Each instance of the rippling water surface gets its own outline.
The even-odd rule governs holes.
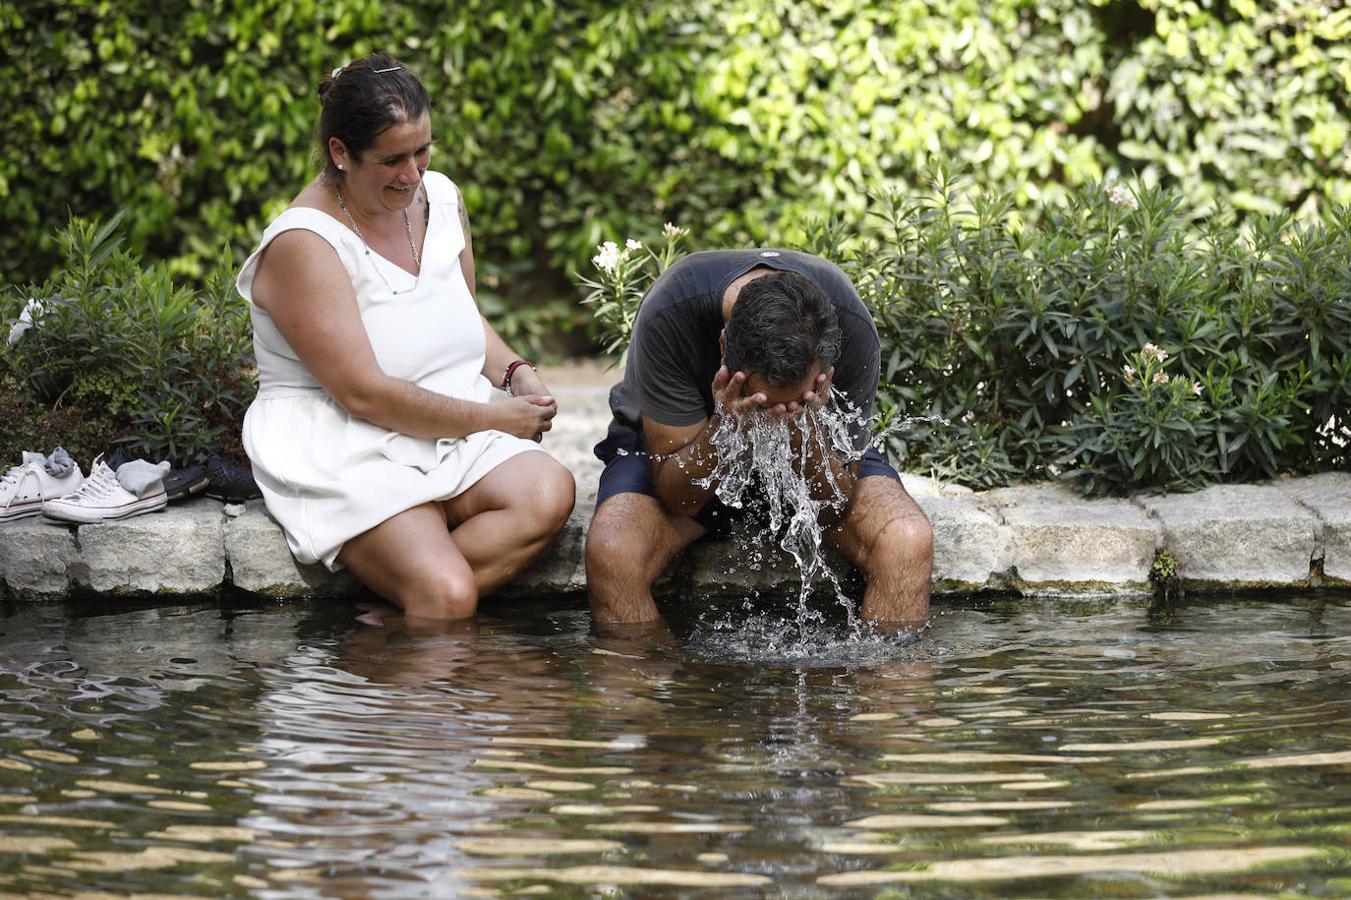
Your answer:
[[[1351,601],[1288,597],[1194,605],[1161,622],[1136,601],[941,606],[932,634],[912,646],[818,634],[783,642],[778,622],[716,619],[676,627],[680,639],[656,645],[590,636],[583,610],[513,605],[473,626],[423,633],[358,626],[344,603],[225,610],[196,606],[102,613],[88,607],[16,606],[0,626],[0,893],[301,897],[436,897],[510,894],[680,896],[704,892],[736,896],[1351,896]]]

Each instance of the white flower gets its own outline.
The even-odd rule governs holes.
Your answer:
[[[641,249],[643,245],[640,241],[630,238],[626,240],[625,246],[628,251],[635,251]]]
[[[1202,393],[1202,387],[1199,382],[1194,382],[1191,389],[1193,394],[1194,395],[1199,397]]]
[[[44,307],[41,301],[35,298],[29,298],[17,321],[12,327],[8,336],[8,346],[15,347],[21,339],[24,333],[39,322],[44,311]]]
[[[1127,379],[1130,380],[1134,378],[1136,371],[1134,367],[1128,364],[1123,366],[1123,371]]]
[[[1168,375],[1163,372],[1155,372],[1152,378],[1152,382],[1155,384],[1167,384],[1170,380]]]
[[[1110,202],[1115,205],[1134,210],[1138,208],[1138,204],[1135,198],[1128,188],[1123,185],[1112,185],[1105,188],[1105,192]]]
[[[1168,358],[1168,354],[1163,350],[1152,343],[1146,343],[1141,350],[1142,354],[1159,362],[1163,362]]]
[[[592,258],[593,265],[609,274],[614,271],[625,254],[621,253],[616,243],[612,241],[607,241],[597,246],[598,254]]]
[[[665,237],[670,241],[689,234],[689,229],[677,226],[670,222],[666,222],[663,231]]]

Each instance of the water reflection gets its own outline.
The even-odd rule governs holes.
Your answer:
[[[352,627],[349,609],[305,605],[234,611],[201,606],[72,617],[55,607],[23,608],[0,623],[0,893],[134,892],[185,895],[414,897],[533,892],[814,896],[915,886],[949,896],[1351,893],[1351,862],[1344,849],[1351,830],[1351,606],[1298,599],[1187,606],[1162,625],[1133,602],[1018,604],[945,609],[926,639],[910,647],[825,631],[786,640],[771,617],[726,630],[695,622],[668,644],[591,637],[581,610],[520,606],[470,625],[411,630],[399,619],[382,628]],[[768,635],[793,652],[774,657]]]

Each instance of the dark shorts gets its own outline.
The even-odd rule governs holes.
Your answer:
[[[651,471],[648,453],[643,448],[639,431],[612,424],[606,438],[596,445],[593,453],[606,465],[599,479],[596,501],[597,509],[612,495],[624,493],[638,493],[656,498],[656,491]],[[753,503],[739,508],[728,506],[715,496],[692,518],[706,529],[705,539],[724,540],[736,522],[763,510]],[[900,476],[875,447],[869,447],[859,461],[858,478],[881,476],[900,482]]]

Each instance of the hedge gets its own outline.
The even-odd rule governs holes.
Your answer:
[[[580,321],[567,276],[601,239],[672,221],[690,228],[709,246],[800,241],[806,220],[834,211],[864,231],[867,194],[915,187],[935,159],[970,166],[983,187],[1010,195],[1016,213],[1031,218],[1081,184],[1121,174],[1180,188],[1188,216],[1216,208],[1317,217],[1351,198],[1347,93],[1351,78],[1351,11],[1338,2],[1227,0],[928,0],[796,2],[785,0],[546,0],[434,2],[430,0],[122,0],[21,1],[0,6],[0,103],[6,111],[0,146],[0,278],[11,284],[43,280],[58,263],[55,235],[71,212],[105,220],[127,209],[128,247],[197,282],[223,257],[236,261],[312,173],[313,86],[324,72],[373,48],[390,48],[423,75],[434,98],[435,165],[462,183],[474,221],[485,305],[507,332],[539,334]]]
[[[1191,221],[1182,216],[1180,195],[1152,187],[1092,184],[1046,206],[1040,224],[1021,223],[1011,196],[962,190],[949,173],[938,171],[932,190],[878,198],[869,207],[879,226],[877,240],[862,240],[838,217],[811,228],[802,248],[842,264],[874,317],[883,349],[877,429],[892,459],[905,468],[978,488],[1066,477],[1088,494],[1191,490],[1218,481],[1245,481],[1283,474],[1351,469],[1351,206],[1334,209],[1327,224],[1301,225],[1288,214],[1254,218],[1246,235],[1234,227],[1232,214]],[[686,236],[672,230],[653,246],[617,242],[597,255],[579,283],[610,348],[626,348],[640,299],[656,275],[685,253]]]

